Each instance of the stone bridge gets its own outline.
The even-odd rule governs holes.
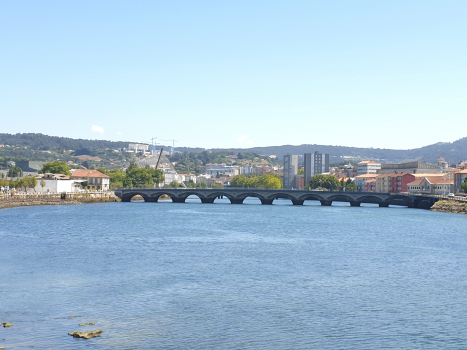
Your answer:
[[[363,203],[373,203],[377,204],[381,207],[387,207],[390,205],[397,205],[406,206],[410,208],[416,208],[429,209],[440,198],[428,196],[396,194],[384,193],[348,192],[319,191],[272,189],[255,189],[239,188],[209,189],[195,188],[191,189],[187,188],[126,188],[114,190],[115,194],[124,202],[130,202],[134,196],[139,195],[147,202],[157,202],[162,195],[166,195],[170,197],[174,203],[184,203],[189,196],[196,196],[200,199],[202,203],[213,203],[215,199],[225,197],[229,199],[232,204],[242,204],[246,197],[255,197],[259,199],[262,204],[272,204],[275,199],[289,199],[295,205],[303,205],[305,200],[317,200],[324,206],[329,206],[334,202],[349,202],[351,206],[359,206]]]

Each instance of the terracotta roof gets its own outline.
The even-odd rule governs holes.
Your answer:
[[[420,185],[424,180],[425,179],[422,179],[418,180],[408,183],[407,186],[412,185]]]
[[[370,178],[379,176],[379,174],[362,174],[364,175],[359,175],[354,178]]]
[[[86,170],[76,169],[71,176],[73,178],[85,177],[86,178],[109,178],[109,176],[104,174],[97,170]]]
[[[379,178],[390,177],[394,177],[403,176],[408,174],[411,175],[415,175],[405,172],[397,172],[392,173],[388,173],[380,174],[378,176]]]
[[[428,181],[432,184],[452,184],[454,183],[454,179],[452,177],[450,181],[448,177],[445,178],[441,177],[426,177],[427,181]]]

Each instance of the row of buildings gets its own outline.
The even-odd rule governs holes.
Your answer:
[[[50,193],[77,192],[83,191],[85,187],[94,190],[108,191],[110,188],[110,177],[96,170],[82,170],[78,169],[76,170],[72,170],[71,176],[60,174],[51,174],[53,173],[37,174],[33,175],[37,180],[37,184],[35,188],[29,190],[36,192]]]
[[[382,164],[372,161],[368,161],[360,162],[357,166],[357,175],[354,180],[360,191],[367,192],[409,193],[412,194],[431,194],[440,195],[461,192],[461,184],[467,176],[467,169],[462,169],[450,167],[444,158],[440,158],[437,165],[421,162],[412,162],[397,164]]]

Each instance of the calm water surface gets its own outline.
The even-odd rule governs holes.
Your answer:
[[[17,208],[0,211],[0,322],[14,323],[12,328],[0,328],[0,345],[11,349],[150,349],[467,349],[467,216],[404,208],[293,206],[286,200],[272,206],[255,205],[255,200],[247,200],[245,205],[185,203],[119,203]],[[67,332],[103,329],[102,337],[89,340],[71,338]],[[78,327],[82,322],[96,322],[96,326]],[[86,315],[80,319],[68,315]]]

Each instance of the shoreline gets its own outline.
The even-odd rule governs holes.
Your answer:
[[[463,203],[451,200],[443,200],[435,203],[430,209],[430,211],[437,212],[451,213],[456,214],[467,215],[467,203]]]
[[[70,205],[94,203],[103,203],[120,202],[120,199],[114,195],[109,193],[104,193],[100,194],[68,194],[64,196],[60,194],[48,195],[29,195],[27,196],[15,195],[11,197],[3,198],[0,197],[0,210],[3,209],[32,206],[53,205]]]

